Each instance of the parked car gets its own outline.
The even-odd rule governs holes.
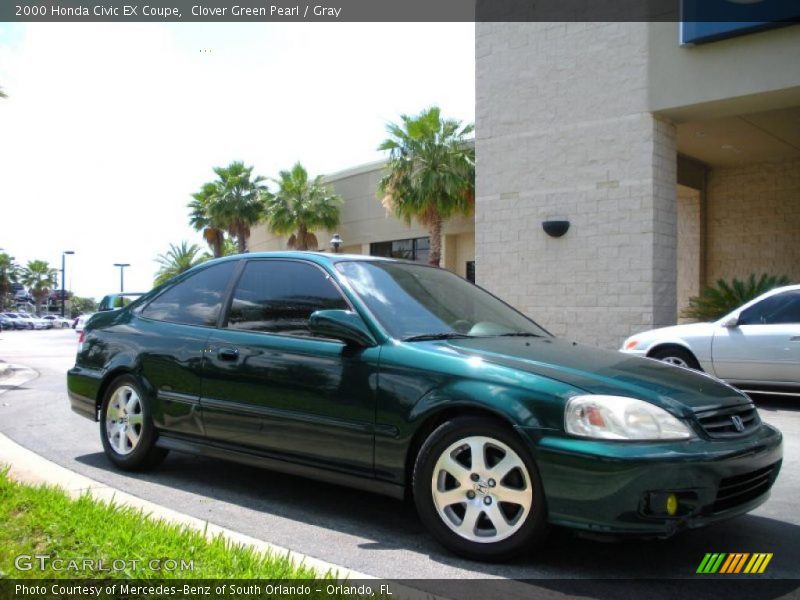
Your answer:
[[[98,306],[98,312],[113,310],[126,306],[143,295],[142,293],[121,292],[119,293],[112,293],[104,296]]]
[[[25,329],[29,329],[29,322],[22,318],[19,314],[11,312],[7,312],[2,315],[9,321],[10,321],[14,329],[20,330]]]
[[[48,297],[51,303],[61,303],[62,298],[66,301],[69,297],[69,291],[64,290],[62,294],[62,290],[55,290],[51,291]]]
[[[89,313],[87,314],[80,315],[73,321],[72,327],[76,332],[80,333],[84,331],[85,324],[95,313]]]
[[[16,329],[14,322],[11,318],[2,313],[0,316],[0,331]]]
[[[50,324],[48,328],[65,328],[71,326],[71,321],[59,315],[54,315],[50,314],[52,315],[48,315],[41,317]]]
[[[27,323],[29,329],[36,329],[38,330],[47,329],[49,325],[47,321],[37,316],[26,313],[17,313],[23,321]]]
[[[410,262],[379,258],[302,252],[236,255],[204,263],[120,310],[95,314],[82,334],[75,366],[67,372],[71,409],[98,422],[105,455],[121,470],[154,467],[170,449],[234,460],[402,498],[410,493],[426,528],[448,549],[473,559],[504,559],[543,539],[548,522],[593,532],[668,536],[684,528],[702,526],[748,512],[765,501],[781,467],[782,434],[761,420],[749,398],[726,384],[702,374],[653,361],[560,340],[489,293],[446,270]]]
[[[622,348],[623,352],[657,359],[674,365],[705,371],[745,391],[781,395],[800,395],[800,284],[773,289],[712,323],[696,323],[658,329],[636,334],[625,341]]]

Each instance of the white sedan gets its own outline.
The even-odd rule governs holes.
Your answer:
[[[774,289],[747,303],[715,322],[680,325],[643,332],[630,337],[623,343],[622,352],[653,358],[679,366],[702,370],[743,390],[780,395],[800,396],[800,284]]]

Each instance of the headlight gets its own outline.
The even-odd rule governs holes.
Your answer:
[[[679,440],[693,437],[691,430],[682,422],[661,408],[640,400],[619,396],[597,395],[582,395],[572,397],[567,403],[565,411],[565,428],[568,433],[578,436],[591,438],[617,440]]]

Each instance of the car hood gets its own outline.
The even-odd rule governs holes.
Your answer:
[[[490,337],[482,338],[448,340],[446,346],[466,356],[478,356],[484,361],[560,381],[594,394],[620,395],[642,399],[685,414],[702,409],[748,403],[748,398],[728,385],[708,375],[645,358],[641,358],[614,351],[600,349],[554,338],[538,337]]]
[[[689,339],[700,336],[701,337],[712,336],[716,328],[718,327],[716,323],[694,323],[679,325],[644,331],[631,336],[626,341],[635,339],[641,343],[653,340],[682,339]]]

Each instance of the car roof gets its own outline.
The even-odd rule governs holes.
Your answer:
[[[404,263],[420,265],[422,263],[411,261],[378,256],[365,255],[361,254],[338,254],[314,251],[272,251],[268,252],[250,252],[245,255],[239,254],[226,256],[203,263],[195,268],[201,268],[210,264],[222,262],[239,260],[243,258],[252,259],[266,258],[279,259],[283,258],[288,259],[300,259],[310,261],[319,264],[334,264],[338,262],[352,261],[377,262],[387,262]]]

